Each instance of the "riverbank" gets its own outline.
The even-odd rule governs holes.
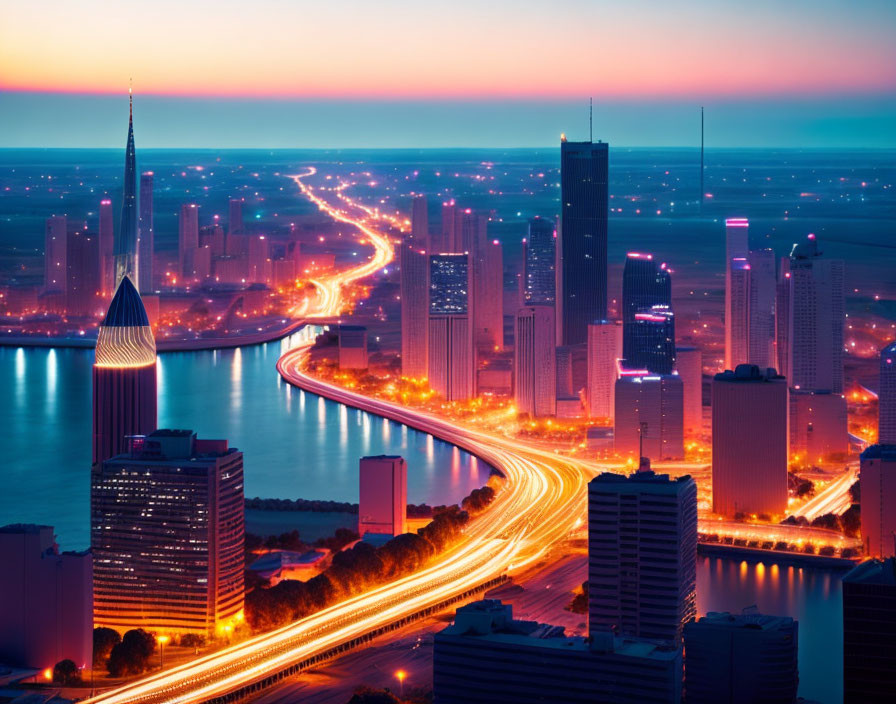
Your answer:
[[[284,327],[236,337],[223,337],[188,340],[184,339],[174,340],[156,340],[156,348],[158,352],[172,352],[226,349],[263,344],[281,339],[297,331],[306,324],[306,319],[299,319],[291,322]],[[0,336],[0,346],[13,347],[93,349],[97,341],[93,338],[47,337],[21,336]]]
[[[706,543],[700,542],[698,546],[698,554],[709,557],[717,557],[732,560],[740,559],[752,563],[770,563],[795,566],[846,571],[853,568],[860,561],[859,557],[855,560],[830,556],[785,551],[767,550],[715,543]]]

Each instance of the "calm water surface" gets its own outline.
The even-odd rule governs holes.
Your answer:
[[[358,501],[358,458],[366,454],[399,453],[409,461],[408,501],[436,504],[457,501],[487,480],[488,467],[473,457],[427,435],[298,390],[282,382],[274,367],[281,350],[280,342],[234,350],[162,354],[159,365],[159,418],[161,427],[193,428],[204,438],[224,437],[245,453],[246,496]],[[79,549],[88,546],[91,378],[92,350],[64,349],[29,349],[0,347],[0,425],[6,432],[3,450],[3,489],[0,493],[0,523],[30,522],[54,525],[62,549]],[[738,611],[754,604],[764,613],[792,616],[799,621],[801,696],[826,704],[842,700],[842,643],[840,574],[836,572],[702,557],[698,563],[698,611]]]

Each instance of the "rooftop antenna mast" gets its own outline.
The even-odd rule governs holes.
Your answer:
[[[701,214],[703,207],[705,190],[704,189],[704,109],[701,105],[701,134],[700,157],[700,196],[699,203]]]

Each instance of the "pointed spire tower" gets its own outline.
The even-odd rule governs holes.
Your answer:
[[[138,217],[136,187],[136,161],[133,128],[133,103],[132,88],[129,88],[129,123],[127,139],[121,218],[114,249],[114,262],[115,286],[117,287],[123,277],[129,276],[134,284],[138,285],[137,246],[138,237],[137,224]]]
[[[93,464],[97,465],[126,450],[126,437],[132,435],[144,435],[156,430],[157,415],[156,346],[146,311],[139,294],[128,275],[121,279],[106,316],[99,329],[93,371]]]

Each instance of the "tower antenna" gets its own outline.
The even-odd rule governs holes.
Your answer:
[[[593,98],[589,96],[589,142],[593,142]]]
[[[129,80],[129,117],[132,121],[132,113],[133,115],[132,104],[133,84],[132,77]]]
[[[703,207],[705,190],[704,189],[704,107],[701,105],[701,134],[700,157],[700,198],[699,202],[701,213]]]

